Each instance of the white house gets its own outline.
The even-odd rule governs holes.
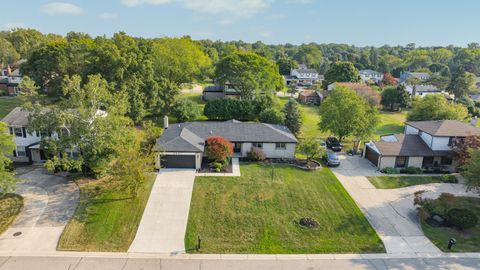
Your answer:
[[[399,83],[399,84],[404,83],[410,78],[417,78],[423,81],[427,80],[430,78],[430,74],[423,72],[403,72],[400,74]]]
[[[384,74],[380,72],[368,69],[366,70],[360,70],[359,72],[361,80],[365,82],[373,81],[375,83],[379,83],[383,80]]]
[[[322,81],[324,79],[323,75],[319,75],[317,71],[314,69],[308,69],[305,64],[301,64],[299,68],[297,69],[292,69],[289,76],[283,76],[285,81],[286,85],[291,85],[289,84],[294,83],[299,86],[311,86],[315,83]]]
[[[415,121],[407,122],[403,134],[398,134],[383,136],[380,141],[366,143],[364,156],[380,169],[388,167],[403,168],[412,166],[421,168],[440,167],[446,170],[453,171],[456,169],[453,159],[453,151],[452,147],[457,143],[461,142],[466,137],[472,135],[480,135],[480,130],[476,126],[476,118],[470,125],[454,120],[428,121]]]

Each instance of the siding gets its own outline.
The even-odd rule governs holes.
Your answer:
[[[379,169],[383,169],[387,167],[393,167],[395,166],[395,162],[396,158],[394,157],[387,157],[384,156],[380,157],[380,165]]]
[[[294,158],[295,154],[296,144],[292,143],[287,143],[286,145],[286,149],[283,150],[275,148],[275,143],[263,143],[263,150],[267,158]],[[252,146],[252,144],[250,143],[243,143],[242,146],[242,157],[246,157]]]
[[[411,126],[407,125],[405,127],[405,134],[410,135],[418,135],[419,130]]]
[[[452,147],[448,146],[449,141],[449,137],[433,137],[432,147],[432,150],[451,150],[451,148]]]

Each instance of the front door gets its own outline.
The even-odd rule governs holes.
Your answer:
[[[242,144],[237,142],[235,142],[234,145],[234,153],[241,153],[241,148]]]

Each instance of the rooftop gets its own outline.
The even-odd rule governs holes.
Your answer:
[[[437,156],[448,155],[451,151],[435,151],[430,149],[420,136],[416,135],[394,134],[395,135],[386,136],[385,140],[378,141],[374,142],[375,145],[380,152],[384,156]]]
[[[25,127],[28,123],[28,118],[29,112],[20,107],[16,107],[6,115],[2,120],[2,122],[4,122],[11,126]]]
[[[434,121],[412,121],[405,123],[408,125],[418,129],[429,134],[433,136],[448,137],[465,137],[471,135],[480,135],[480,129],[471,125],[455,120],[438,120]]]

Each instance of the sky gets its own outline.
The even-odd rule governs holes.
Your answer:
[[[175,37],[188,35],[195,39],[230,40],[242,40],[248,42],[261,41],[268,44],[298,44],[314,42],[321,43],[342,43],[360,46],[405,45],[412,42],[419,46],[445,46],[450,45],[465,46],[469,43],[480,42],[480,17],[477,13],[480,9],[480,1],[476,0],[286,0],[63,0],[58,1],[44,0],[18,0],[3,2],[0,20],[0,30],[7,30],[13,27],[24,27],[33,28],[45,33],[65,34],[70,31],[84,32],[94,36],[103,35],[110,36],[116,32],[122,31],[134,36],[147,38],[168,36]]]

